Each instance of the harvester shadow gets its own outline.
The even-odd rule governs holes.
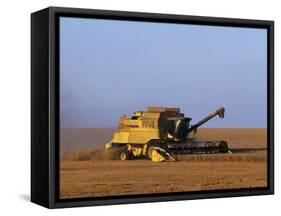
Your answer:
[[[250,153],[260,151],[265,151],[268,149],[266,148],[232,148],[229,150],[233,153]]]

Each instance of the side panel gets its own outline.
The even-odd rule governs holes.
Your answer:
[[[136,130],[131,130],[129,138],[129,143],[135,143],[144,144],[151,140],[152,139],[160,139],[158,129],[134,129]]]
[[[113,135],[113,137],[112,142],[115,143],[128,143],[129,141],[129,132],[115,132]]]
[[[49,10],[45,9],[32,14],[31,17],[31,201],[49,208],[49,49],[48,45],[49,39]]]

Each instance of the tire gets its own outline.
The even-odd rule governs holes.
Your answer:
[[[118,157],[119,160],[122,161],[130,160],[131,159],[130,155],[131,156],[130,152],[127,150],[123,150],[119,152]]]
[[[228,145],[226,141],[220,141],[218,148],[219,152],[222,153],[226,153],[230,150],[229,149]]]

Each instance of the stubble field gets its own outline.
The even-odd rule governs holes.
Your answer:
[[[71,129],[71,132],[64,131],[65,134],[69,133],[63,147],[64,151],[61,155],[60,170],[60,198],[95,197],[134,194],[142,194],[174,192],[225,189],[263,187],[267,186],[267,172],[266,129],[203,129],[198,129],[198,139],[219,140],[226,140],[231,148],[232,154],[204,154],[180,155],[175,157],[179,160],[175,162],[164,162],[156,163],[146,160],[118,161],[107,160],[105,155],[97,154],[97,149],[101,147],[99,143],[91,148],[88,144],[80,144],[78,149],[73,148],[67,149],[66,146],[71,140],[74,144],[69,146],[75,146],[75,137],[87,134],[96,134],[90,129]],[[105,140],[112,135],[112,129],[99,129],[98,133],[101,141]],[[92,139],[89,135],[88,142]]]

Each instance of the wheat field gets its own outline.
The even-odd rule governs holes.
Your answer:
[[[77,145],[79,147],[66,150],[61,154],[60,171],[60,198],[97,197],[136,194],[143,194],[207,190],[263,187],[267,187],[267,144],[266,129],[210,129],[204,128],[198,130],[198,139],[215,140],[226,140],[231,148],[232,154],[202,154],[180,155],[175,156],[177,160],[176,162],[166,162],[156,163],[146,160],[118,161],[114,160],[110,160],[110,156],[106,151],[101,150],[102,146],[93,144],[92,148],[88,145]],[[100,129],[99,133],[103,132],[107,132]],[[76,146],[73,142],[71,147]],[[92,134],[88,130],[87,134]],[[108,136],[112,135],[108,131]]]

